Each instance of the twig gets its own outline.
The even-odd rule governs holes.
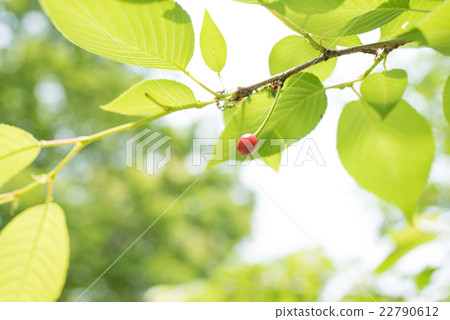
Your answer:
[[[248,96],[258,89],[265,86],[279,81],[284,82],[291,76],[319,63],[324,62],[330,59],[355,53],[361,53],[378,54],[378,50],[383,49],[385,52],[389,52],[410,42],[409,40],[390,40],[381,42],[337,50],[335,49],[328,49],[318,57],[293,68],[252,85],[245,87],[238,87],[233,93],[233,100],[238,101]]]
[[[367,53],[379,55],[378,50],[383,50],[382,55],[386,55],[391,51],[410,42],[407,40],[392,40],[337,50],[333,49],[327,49],[318,57],[293,68],[289,70],[247,87],[240,87],[231,94],[225,94],[215,93],[216,100],[181,108],[175,107],[166,109],[167,106],[159,105],[167,110],[163,113],[159,114],[112,128],[87,136],[81,136],[76,138],[50,141],[39,141],[39,147],[49,147],[67,145],[74,145],[73,149],[69,152],[63,160],[51,171],[45,175],[45,179],[35,181],[24,187],[8,193],[0,194],[0,205],[6,203],[14,201],[22,195],[42,184],[50,182],[50,190],[51,192],[54,177],[82,148],[89,144],[106,136],[126,130],[133,129],[168,114],[182,109],[195,108],[200,108],[216,101],[222,101],[227,100],[238,101],[248,96],[258,89],[267,85],[275,83],[284,83],[287,78],[301,71],[314,65],[328,60],[334,58],[355,53]],[[372,68],[365,72],[365,76],[382,60],[380,55]],[[212,93],[212,91],[201,84],[186,71],[185,73],[208,91]]]
[[[351,87],[354,91],[354,89],[353,85],[357,82],[362,81],[370,74],[381,61],[385,62],[387,57],[388,53],[383,51],[383,53],[378,56],[375,60],[373,64],[359,77],[355,80],[327,87],[324,89],[343,89],[349,87]]]
[[[40,141],[40,147],[47,147],[67,145],[74,145],[72,149],[54,169],[44,175],[43,179],[36,180],[29,184],[19,189],[6,193],[0,194],[0,205],[5,203],[12,202],[24,194],[34,189],[39,186],[48,182],[55,178],[56,174],[82,149],[89,144],[106,136],[123,131],[135,128],[158,118],[162,116],[173,112],[180,109],[174,108],[164,113],[149,117],[140,120],[128,123],[99,132],[89,136],[83,136],[71,139],[47,141]]]
[[[77,142],[72,149],[61,161],[56,167],[46,174],[45,174],[43,178],[36,180],[24,187],[4,194],[0,194],[0,204],[3,204],[14,201],[21,196],[26,193],[45,183],[49,182],[49,187],[47,197],[49,200],[49,193],[51,199],[51,194],[55,177],[58,172],[79,152],[87,143]]]

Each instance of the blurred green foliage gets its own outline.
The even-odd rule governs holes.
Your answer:
[[[170,286],[157,286],[150,289],[145,296],[150,301],[243,301],[259,302],[264,301],[317,301],[324,286],[334,272],[334,268],[330,260],[325,257],[319,249],[311,251],[306,251],[283,258],[270,263],[251,265],[228,263],[213,271],[207,281],[198,281],[178,287]]]
[[[63,170],[56,181],[54,199],[65,209],[71,240],[71,258],[67,282],[60,301],[74,300],[141,234],[166,210],[166,214],[80,300],[105,301],[138,301],[142,299],[142,293],[150,286],[162,283],[177,284],[205,276],[208,271],[228,257],[236,243],[249,232],[249,218],[253,208],[253,195],[239,184],[236,172],[226,173],[211,171],[201,175],[199,180],[186,195],[169,207],[197,178],[185,168],[184,162],[189,153],[194,129],[175,131],[154,123],[151,128],[172,137],[172,161],[162,172],[152,177],[125,167],[125,141],[134,134],[130,132],[107,138],[88,147]],[[93,133],[127,121],[124,117],[100,110],[98,106],[114,98],[141,78],[132,68],[91,54],[72,45],[60,36],[42,13],[36,1],[13,0],[1,4],[7,11],[1,11],[0,21],[8,26],[13,34],[12,42],[0,52],[0,98],[1,122],[21,127],[40,139],[68,138]],[[44,150],[32,167],[1,190],[11,190],[32,180],[31,175],[44,172],[55,165],[69,149],[63,147]],[[42,203],[44,187],[22,198],[16,213],[35,204]],[[0,211],[0,229],[11,219],[10,206],[1,206]],[[237,192],[244,201],[233,201]]]

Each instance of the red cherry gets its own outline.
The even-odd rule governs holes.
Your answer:
[[[240,154],[245,156],[250,154],[254,152],[257,148],[258,144],[258,140],[256,136],[253,134],[245,134],[243,135],[242,135],[237,144],[237,150]]]

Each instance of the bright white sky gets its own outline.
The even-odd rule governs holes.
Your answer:
[[[337,124],[341,110],[346,103],[357,98],[352,91],[328,90],[328,110],[319,126],[307,137],[313,139],[326,162],[326,166],[318,166],[312,161],[300,166],[289,165],[281,168],[279,173],[254,163],[241,169],[242,182],[257,193],[257,202],[253,220],[251,236],[239,246],[240,257],[249,262],[260,262],[284,256],[304,248],[314,248],[319,245],[347,272],[341,272],[325,292],[322,300],[337,300],[355,284],[348,274],[359,282],[387,256],[392,244],[386,240],[380,241],[376,233],[382,221],[376,197],[361,189],[341,165],[336,149]],[[211,88],[218,90],[221,86],[215,74],[208,69],[202,59],[198,42],[205,7],[222,32],[227,42],[228,52],[227,64],[221,75],[228,89],[251,84],[269,76],[268,57],[273,45],[284,37],[294,33],[262,7],[246,5],[229,0],[216,1],[200,0],[178,0],[184,9],[191,15],[196,33],[196,51],[189,67],[190,72]],[[202,138],[217,138],[223,126],[221,113],[212,106],[205,110],[173,114],[166,122],[175,125],[192,125],[192,117],[201,123],[197,135]],[[335,71],[325,84],[335,84],[355,79],[373,63],[373,56],[360,54],[340,58]],[[439,264],[448,254],[448,250],[434,244],[419,250],[397,266],[399,271],[409,273],[419,272],[426,265]],[[427,63],[426,59],[418,60],[416,51],[404,49],[401,58],[395,52],[390,55],[387,66],[405,68],[408,72],[410,81],[421,80],[423,70]],[[386,285],[387,291],[392,294],[412,291],[412,284],[394,277],[387,276],[381,279],[381,285]],[[380,32],[375,31],[362,36],[363,43],[376,42]],[[440,295],[436,287],[422,293],[424,299],[433,299]],[[199,89],[194,91],[200,100],[210,99],[210,95]],[[154,78],[167,77],[167,72],[155,71]],[[421,259],[420,250],[427,250],[427,260]],[[295,151],[288,150],[290,157],[296,158]],[[432,50],[422,49],[422,54],[430,54]],[[182,81],[177,74],[173,74],[173,78]]]

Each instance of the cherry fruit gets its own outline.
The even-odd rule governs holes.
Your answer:
[[[237,144],[237,151],[242,155],[246,156],[252,153],[256,150],[258,145],[258,141],[257,137],[253,134],[245,134],[240,137],[240,138]]]

